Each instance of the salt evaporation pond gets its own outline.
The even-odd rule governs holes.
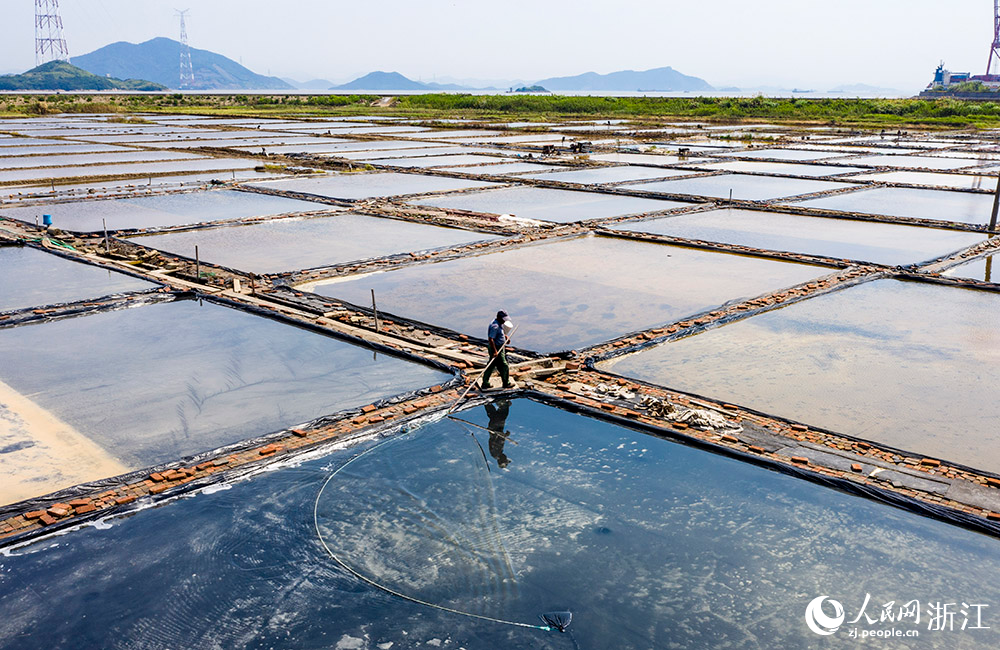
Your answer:
[[[258,163],[252,160],[228,158],[210,158],[202,157],[192,160],[179,160],[155,163],[107,164],[39,169],[27,169],[0,171],[0,182],[5,183],[28,180],[127,175],[149,175],[165,173],[176,173],[206,171],[223,171],[257,168]]]
[[[592,345],[634,331],[677,320],[742,297],[748,297],[791,286],[825,274],[825,268],[611,238],[589,236],[566,241],[525,246],[500,252],[420,265],[314,285],[311,291],[362,305],[370,304],[373,288],[380,311],[409,317],[478,337],[486,336],[486,327],[498,309],[505,309],[519,326],[513,341],[514,346],[537,351],[567,350]]]
[[[473,165],[487,163],[494,163],[511,162],[512,158],[507,158],[476,154],[456,154],[452,155],[438,155],[419,157],[377,158],[373,157],[364,160],[375,165],[395,166],[400,167],[423,168],[439,167],[453,165]]]
[[[617,166],[581,169],[569,171],[557,171],[530,175],[530,178],[588,185],[595,184],[613,183],[690,175],[695,172],[688,171],[648,167],[623,165]]]
[[[284,213],[307,212],[330,209],[327,205],[275,196],[232,190],[215,190],[210,191],[164,194],[140,197],[44,204],[11,208],[0,207],[0,215],[31,223],[43,214],[50,214],[56,227],[72,231],[99,231],[103,228],[102,219],[106,221],[108,230],[166,227]]]
[[[233,309],[192,300],[163,303],[0,330],[0,381],[68,424],[130,468],[146,467],[285,428],[331,413],[449,379],[443,372],[374,352],[329,337]]]
[[[412,204],[496,214],[509,214],[524,218],[565,223],[585,220],[616,217],[672,209],[690,205],[681,202],[578,191],[533,187],[518,186],[450,196],[440,196],[417,200]]]
[[[951,187],[959,189],[983,189],[990,190],[995,189],[997,178],[992,176],[969,174],[954,174],[927,172],[905,171],[897,171],[854,176],[853,178],[860,180],[867,180],[890,183]]]
[[[35,155],[0,157],[0,169],[26,169],[48,167],[56,167],[105,163],[115,163],[153,161],[180,160],[204,159],[204,157],[195,155],[169,151],[139,151],[131,150],[124,152],[90,153],[79,153],[63,155]]]
[[[717,155],[727,157],[756,158],[781,160],[810,161],[838,157],[848,155],[843,152],[815,150],[787,149],[754,149],[752,150],[742,150],[720,153]]]
[[[972,279],[987,282],[1000,282],[1000,260],[997,260],[995,255],[987,255],[949,269],[943,273],[943,275],[961,278]]]
[[[619,186],[623,189],[631,189],[652,192],[701,196],[717,198],[729,198],[731,192],[734,200],[767,200],[848,188],[856,186],[855,184],[808,179],[785,178],[735,174],[715,175]]]
[[[627,224],[614,224],[617,229],[740,245],[772,250],[818,255],[834,258],[856,260],[896,266],[928,261],[982,242],[985,235],[901,225],[805,216],[765,211],[734,209],[720,209],[703,212],[651,219]]]
[[[779,163],[760,161],[726,161],[699,165],[699,167],[708,170],[723,170],[733,172],[753,172],[810,177],[826,177],[865,171],[863,168],[856,167],[814,164]]]
[[[868,156],[857,158],[852,158],[846,161],[852,164],[876,167],[919,168],[949,170],[981,165],[979,161],[961,158],[949,158],[926,156],[896,155],[879,155],[877,156]]]
[[[496,239],[495,235],[385,218],[353,214],[338,214],[327,217],[280,219],[248,225],[201,229],[132,238],[132,242],[170,253],[191,257],[197,244],[201,260],[254,273],[270,273],[310,268],[391,255],[467,244],[472,242]]]
[[[0,311],[5,311],[88,300],[122,293],[147,290],[158,286],[150,282],[96,266],[85,264],[27,247],[0,247]]]
[[[881,187],[850,193],[812,199],[794,203],[798,206],[840,211],[865,213],[889,216],[940,220],[976,224],[988,223],[992,208],[993,196],[984,194],[904,188]]]
[[[326,198],[349,200],[417,194],[494,186],[496,184],[484,181],[460,179],[429,175],[390,172],[374,173],[335,174],[307,178],[301,178],[257,184],[253,186],[277,191],[292,192]]]
[[[1000,641],[992,605],[982,609],[981,629],[959,630],[963,617],[956,612],[953,631],[928,631],[926,618],[879,624],[881,604],[892,601],[995,603],[1000,599],[1000,550],[998,540],[751,465],[524,400],[516,400],[503,424],[498,402],[492,420],[511,434],[502,451],[488,432],[450,419],[431,424],[383,444],[339,451],[171,503],[8,551],[0,562],[0,649],[32,650],[58,647],[147,648],[224,647],[329,649],[418,647],[547,649],[600,648],[769,648],[851,644],[849,624],[820,644],[802,616],[811,600],[824,594],[843,603],[847,621],[859,614],[867,594],[876,624],[856,623],[861,630],[919,630],[919,637],[906,639],[908,648],[994,648]],[[433,604],[529,625],[540,625],[539,613],[570,610],[574,618],[566,634],[478,620],[404,600],[358,580],[329,557],[324,542],[357,572]],[[457,414],[479,426],[490,426],[485,406]],[[346,466],[361,450],[372,450]]]
[[[681,156],[654,154],[648,154],[628,153],[622,152],[616,153],[594,154],[590,156],[591,160],[630,164],[635,165],[657,166],[674,165],[689,165],[698,163],[707,162],[707,160],[702,158],[692,158],[688,156]]]
[[[478,165],[467,167],[440,168],[441,171],[456,171],[472,174],[499,175],[514,174],[520,174],[534,172],[557,171],[564,168],[556,165],[541,164],[528,162],[509,162],[507,163],[499,163]]]
[[[121,146],[100,144],[62,144],[55,141],[48,145],[36,145],[14,146],[7,148],[0,146],[0,163],[8,157],[19,156],[29,156],[47,154],[103,153],[108,152],[130,152],[135,150],[130,148]]]
[[[991,434],[1000,416],[1000,405],[993,397],[1000,378],[1000,297],[996,293],[892,280],[880,280],[803,301],[601,365],[613,372],[728,401],[920,454],[995,472],[1000,471],[1000,440]]]

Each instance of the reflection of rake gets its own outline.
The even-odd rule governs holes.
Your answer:
[[[500,435],[507,441],[519,446],[519,443],[515,440],[509,437],[509,431],[499,432],[451,415],[447,415],[448,418],[488,432],[492,435]]]
[[[448,409],[447,414],[453,412],[457,406],[466,396],[469,391],[474,387],[481,376],[490,368],[509,342],[519,326],[519,324],[514,326],[510,334],[505,336],[504,342],[497,351],[497,355],[491,358],[487,364],[483,369],[462,393],[452,406]]]

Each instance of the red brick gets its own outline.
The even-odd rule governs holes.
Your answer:
[[[93,504],[86,504],[76,508],[76,514],[84,514],[98,510]]]
[[[35,511],[30,511],[25,513],[24,516],[27,519],[31,520],[39,518],[45,514],[45,510],[37,510]]]
[[[205,471],[214,466],[214,461],[206,461],[197,465],[197,469],[201,471]]]
[[[799,456],[795,456],[790,459],[793,463],[809,465],[809,462],[808,458]]]
[[[441,392],[444,388],[440,385],[435,385],[430,388],[430,392],[435,393]]]
[[[722,408],[729,410],[737,410],[738,407],[734,405],[730,404],[724,404],[723,403]]]
[[[71,507],[78,508],[90,504],[91,500],[88,498],[82,498],[78,499],[75,499],[68,502]]]
[[[352,423],[358,425],[366,422],[367,418],[363,416],[357,416],[351,420]]]
[[[269,455],[274,453],[278,450],[274,446],[270,445],[260,449],[259,452],[260,455]]]
[[[300,437],[305,437],[309,434],[305,431],[300,429],[292,429],[291,431],[293,435]]]
[[[386,419],[385,418],[381,416],[374,416],[370,418],[369,417],[369,422],[374,423],[378,423],[382,422]]]
[[[808,427],[804,425],[800,424],[792,424],[790,428],[794,431],[803,432],[808,430]]]
[[[373,405],[367,405],[362,407],[362,409],[361,409],[363,413],[370,413],[376,410],[376,407]]]
[[[922,465],[932,467],[936,467],[940,466],[941,462],[939,460],[927,458],[924,458],[920,461]]]
[[[159,494],[167,490],[169,486],[164,484],[155,485],[149,489],[149,494]]]
[[[858,473],[859,473],[863,470],[863,466],[861,464],[857,463],[853,463],[851,466],[851,471]]]
[[[991,520],[1000,520],[1000,513],[992,512],[992,511],[987,513],[986,517]]]
[[[752,446],[749,446],[749,450],[753,452],[758,454],[762,454],[766,453],[766,451],[763,447],[750,445]]]
[[[677,422],[672,424],[672,428],[676,429],[677,430],[683,430],[687,429],[689,425],[685,423],[681,422]]]
[[[581,367],[580,363],[576,362],[567,362],[565,366],[566,371],[567,370],[577,370]]]
[[[739,439],[734,436],[726,434],[721,435],[721,440],[726,442],[733,443],[738,443]]]
[[[64,517],[70,514],[72,510],[68,505],[64,507],[55,506],[48,508],[46,512],[50,515],[54,517]]]
[[[219,467],[224,466],[230,463],[230,459],[217,459],[212,462],[215,467]]]
[[[47,514],[42,514],[38,519],[41,523],[43,525],[47,526],[56,523],[56,519]]]
[[[403,412],[405,415],[409,415],[417,412],[418,409],[412,406],[407,406],[403,408]]]
[[[128,496],[118,497],[114,501],[118,505],[124,505],[136,501],[137,497],[133,495]]]
[[[996,488],[1000,488],[1000,479],[992,478],[987,478],[986,481],[988,486],[994,487]]]

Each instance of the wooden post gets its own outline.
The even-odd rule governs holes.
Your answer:
[[[200,282],[200,263],[199,250],[197,244],[195,247],[196,275],[196,280]]]
[[[375,294],[374,289],[371,289],[372,303],[372,308],[375,320],[375,329],[377,333],[380,329],[379,320],[376,304]]]
[[[996,226],[998,214],[998,208],[1000,208],[1000,177],[999,175],[992,208],[991,218],[988,230],[990,231],[994,231]]]
[[[104,232],[104,236],[106,251],[108,253],[110,253],[110,245],[106,223],[106,219],[102,217],[102,223]]]

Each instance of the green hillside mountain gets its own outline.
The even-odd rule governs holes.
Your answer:
[[[710,91],[714,88],[701,78],[685,75],[669,67],[664,67],[643,71],[624,70],[604,75],[592,72],[569,77],[548,78],[535,83],[553,91],[566,90],[585,91],[589,90],[596,91]]]
[[[441,90],[471,90],[466,87],[454,84],[425,83],[412,80],[397,72],[374,71],[345,84],[332,87],[331,90],[391,91],[415,90],[413,91],[426,90],[432,91]]]
[[[63,61],[50,61],[22,74],[0,76],[0,90],[35,90],[42,91],[109,90],[154,91],[167,90],[164,86],[144,80],[132,78],[125,80],[97,75]]]
[[[73,58],[74,64],[95,74],[119,77],[149,79],[170,88],[178,88],[180,84],[180,74],[179,65],[181,44],[171,39],[159,37],[139,44],[116,42],[84,55]],[[276,77],[270,77],[257,74],[225,56],[206,50],[189,48],[195,82],[189,86],[193,90],[289,90],[293,87]]]

